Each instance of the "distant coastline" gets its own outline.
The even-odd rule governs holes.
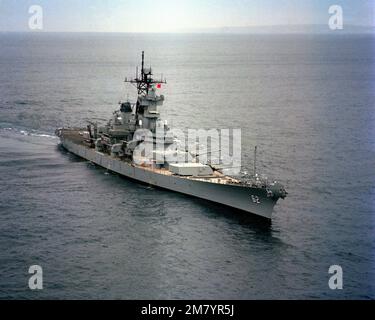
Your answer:
[[[370,34],[375,33],[375,26],[344,25],[344,28],[340,30],[331,30],[328,25],[317,24],[315,25],[289,25],[245,26],[231,27],[209,28],[182,30],[188,33],[213,33],[236,34],[325,34],[329,33],[330,34],[334,32],[336,33],[355,34]]]

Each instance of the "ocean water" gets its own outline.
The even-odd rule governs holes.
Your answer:
[[[0,41],[0,298],[37,299],[46,298],[71,299],[262,299],[322,299],[375,298],[375,241],[374,237],[375,179],[375,60],[373,35],[247,35],[33,34],[2,33]],[[107,119],[116,108],[118,100],[135,97],[135,89],[122,83],[125,77],[133,75],[143,49],[156,74],[162,72],[169,82],[162,90],[166,97],[162,113],[171,126],[181,128],[242,128],[243,168],[251,170],[254,145],[258,145],[258,171],[283,182],[290,194],[278,202],[272,222],[268,223],[186,196],[148,187],[109,173],[64,151],[53,134],[56,127],[83,125],[87,119]],[[35,264],[43,267],[44,290],[32,291],[28,288],[28,267]],[[343,270],[343,290],[331,290],[328,285],[330,265],[340,265]]]

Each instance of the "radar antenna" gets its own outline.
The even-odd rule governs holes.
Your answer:
[[[136,69],[136,77],[131,79],[125,78],[125,83],[130,83],[136,86],[138,93],[138,95],[147,95],[152,86],[155,84],[167,83],[165,79],[161,78],[156,80],[152,78],[152,68],[145,68],[144,65],[144,51],[142,51],[142,56],[141,73],[139,76],[138,70],[138,66]]]

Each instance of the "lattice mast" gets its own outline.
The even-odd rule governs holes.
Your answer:
[[[142,58],[141,71],[140,76],[138,72],[138,68],[136,68],[136,77],[131,79],[125,78],[125,83],[130,83],[136,86],[138,93],[138,95],[145,96],[147,95],[152,86],[156,84],[156,85],[165,84],[167,83],[165,79],[161,78],[156,80],[152,78],[153,74],[152,73],[152,68],[145,68],[144,65],[144,51],[142,51]]]

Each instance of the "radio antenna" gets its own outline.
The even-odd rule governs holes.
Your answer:
[[[257,146],[255,146],[254,151],[254,169],[253,167],[254,172],[254,176],[256,176],[256,163],[257,157],[256,159],[257,155]]]

